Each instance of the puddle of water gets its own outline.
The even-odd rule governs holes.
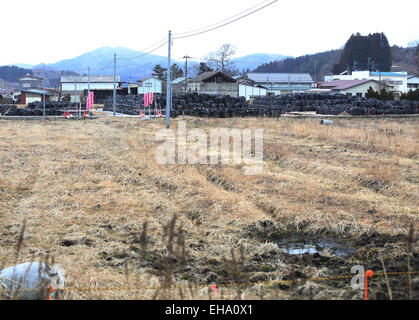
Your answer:
[[[340,257],[349,255],[356,252],[356,249],[330,240],[325,239],[321,239],[316,241],[293,242],[289,240],[282,240],[278,242],[278,246],[283,252],[288,254],[293,255],[314,254],[324,250],[330,251],[333,255],[340,256]]]

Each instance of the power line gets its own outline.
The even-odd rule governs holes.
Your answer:
[[[156,51],[162,47],[167,44],[167,41],[165,41],[162,43],[157,47],[147,52],[145,52],[139,55],[128,59],[129,58],[118,58],[119,61],[129,61],[133,60],[138,59],[145,56],[150,54]]]
[[[190,32],[185,32],[174,34],[174,36],[184,35],[185,34],[198,32],[205,29],[210,28],[225,22],[230,20],[247,12],[271,0],[265,0],[260,3],[239,13],[234,15],[234,16],[228,18],[211,25],[193,30],[189,31]]]
[[[191,37],[206,33],[220,28],[240,20],[257,12],[279,1],[280,0],[275,0],[271,2],[255,10],[254,10],[247,14],[233,20],[225,23],[213,28],[199,32],[194,33],[189,35],[177,37],[172,38],[175,39],[179,39]]]
[[[167,42],[166,38],[164,38],[155,43],[143,49],[137,51],[142,53],[145,52],[146,52],[151,49],[160,44],[164,41],[165,43]],[[134,58],[136,57],[126,57],[122,56],[122,57],[118,59],[125,59],[129,60]]]

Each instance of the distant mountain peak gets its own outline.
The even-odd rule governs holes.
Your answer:
[[[130,77],[139,79],[152,74],[152,69],[156,64],[160,64],[165,67],[167,63],[167,57],[150,54],[142,57],[143,53],[132,49],[120,46],[115,47],[106,46],[84,53],[74,58],[66,59],[55,63],[45,64],[45,68],[56,71],[72,71],[86,73],[89,65],[93,74],[109,75],[113,74],[113,56],[115,52],[118,57],[123,59],[117,61],[117,74],[121,76],[121,81],[127,81]],[[252,70],[263,63],[268,63],[274,60],[284,60],[287,56],[276,54],[256,53],[247,56],[235,58],[233,61],[236,67],[240,71],[248,69]],[[43,68],[44,64],[40,64],[35,66],[29,66],[33,69]],[[183,68],[184,61],[174,61],[172,62],[177,64]],[[194,62],[191,59],[191,66]],[[20,64],[22,67],[27,65]]]

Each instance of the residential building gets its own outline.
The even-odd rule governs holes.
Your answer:
[[[407,85],[407,91],[413,90],[414,91],[418,89],[419,89],[419,76],[408,76]]]
[[[384,83],[385,85],[389,86],[389,90],[393,91],[396,97],[402,93],[406,93],[408,90],[408,77],[407,72],[384,72],[376,71],[378,72],[362,71],[353,71],[351,75],[341,75],[325,76],[325,82],[328,82],[336,80],[373,80]]]
[[[389,87],[389,86],[379,82],[375,80],[333,80],[335,81],[326,82],[319,85],[318,88],[319,92],[324,92],[337,93],[344,94],[348,96],[353,96],[366,97],[367,90],[371,87],[375,91],[380,91],[384,87]]]
[[[267,88],[268,92],[276,95],[292,93],[302,93],[308,90],[312,89],[315,83],[312,78],[308,73],[250,73],[246,76],[258,85]]]
[[[138,94],[143,94],[151,92],[156,93],[163,93],[163,81],[155,77],[146,77],[148,78],[144,78],[137,81],[138,85]]]
[[[43,97],[45,96],[45,101],[58,101],[59,97],[59,92],[55,90],[49,89],[22,89],[20,95],[20,103],[28,105],[27,104],[38,101],[43,101]]]
[[[223,95],[227,95],[234,97],[244,96],[248,101],[252,95],[267,95],[267,90],[251,81],[238,80],[233,78],[222,72],[217,70],[218,71],[209,71],[201,73],[196,77],[187,81],[187,87],[189,92],[197,92],[202,94]]]
[[[179,77],[179,78],[172,80],[172,92],[175,93],[183,93],[187,91],[187,88],[186,81],[185,77]]]
[[[19,78],[19,82],[20,88],[25,89],[33,88],[36,89],[42,88],[43,84],[42,85],[43,79],[43,78],[32,76],[28,74],[26,76],[20,79]]]

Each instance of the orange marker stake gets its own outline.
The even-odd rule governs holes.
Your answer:
[[[365,299],[367,302],[368,298],[368,278],[372,278],[374,275],[373,271],[372,270],[368,270],[366,273],[365,278]]]
[[[50,286],[48,286],[48,298],[46,299],[51,300],[51,298],[50,294],[55,292],[55,290]]]

